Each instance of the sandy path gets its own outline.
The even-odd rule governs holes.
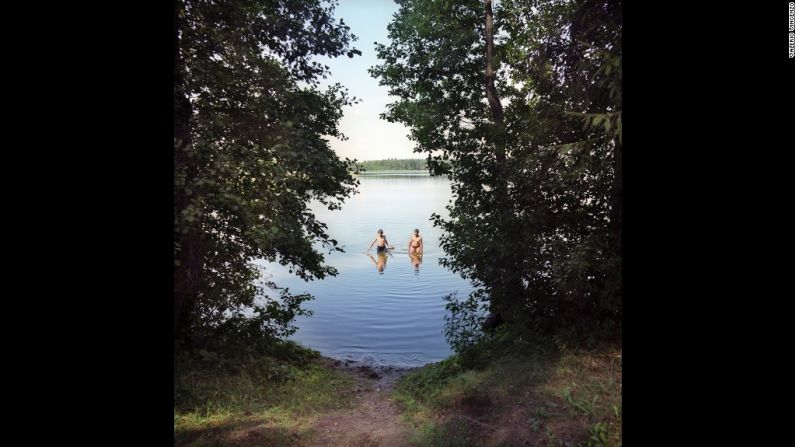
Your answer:
[[[331,366],[353,376],[357,382],[357,403],[353,408],[335,412],[318,420],[313,428],[316,435],[309,445],[313,447],[347,446],[354,447],[388,447],[411,446],[410,441],[413,433],[410,426],[401,420],[399,408],[390,399],[390,394],[399,378],[409,370],[390,367],[372,367],[357,365],[353,363],[344,364],[338,361],[329,361]]]

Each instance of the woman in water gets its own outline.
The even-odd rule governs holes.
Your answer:
[[[423,242],[422,238],[419,234],[419,230],[415,228],[414,232],[409,241],[409,254],[411,255],[418,254],[422,254],[423,250]]]
[[[367,250],[368,252],[374,244],[377,244],[377,253],[382,253],[386,252],[387,248],[394,248],[393,246],[389,246],[389,244],[384,235],[382,229],[379,229],[375,239],[370,245]]]

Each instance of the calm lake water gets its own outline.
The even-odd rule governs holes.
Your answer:
[[[359,193],[348,199],[342,210],[329,211],[321,206],[312,207],[319,220],[328,224],[328,232],[346,252],[327,255],[327,263],[339,269],[338,276],[317,281],[305,282],[277,264],[265,263],[267,273],[280,287],[289,287],[292,293],[310,293],[316,298],[303,306],[315,312],[311,317],[297,319],[298,330],[293,339],[330,357],[380,365],[416,366],[443,359],[452,353],[443,335],[445,310],[443,297],[453,291],[465,297],[472,289],[468,281],[440,266],[437,259],[443,254],[438,245],[440,231],[433,227],[429,219],[433,212],[447,216],[445,207],[451,198],[450,182],[444,177],[432,177],[423,172],[398,171],[360,175]],[[383,229],[386,239],[396,248],[389,256],[379,257],[374,248],[368,254],[364,253],[379,228]],[[419,264],[408,255],[408,240],[414,228],[419,229],[424,241],[424,253]]]

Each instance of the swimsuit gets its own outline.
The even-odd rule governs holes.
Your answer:
[[[382,246],[377,246],[377,253],[381,253],[385,251],[386,249],[386,245]]]

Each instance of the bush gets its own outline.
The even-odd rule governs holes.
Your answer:
[[[460,354],[479,342],[485,335],[482,328],[485,319],[484,293],[481,289],[471,292],[465,300],[458,300],[456,292],[443,297],[447,303],[445,307],[449,313],[445,316],[445,337],[453,351]]]

